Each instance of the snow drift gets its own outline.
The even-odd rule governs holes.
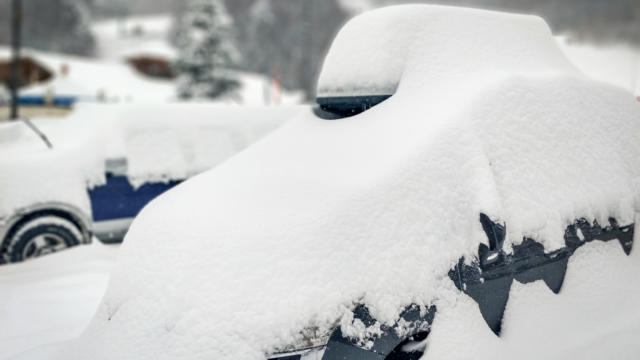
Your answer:
[[[586,79],[563,57],[543,20],[536,17],[435,6],[401,6],[374,11],[355,18],[338,35],[324,65],[319,92],[348,90],[391,89],[395,96],[360,115],[331,122],[303,115],[216,169],[200,174],[156,199],[133,221],[101,306],[86,333],[63,352],[63,358],[208,359],[256,359],[301,340],[303,328],[321,334],[330,330],[358,302],[365,303],[378,321],[391,324],[407,303],[429,304],[439,299],[438,312],[455,308],[456,297],[443,290],[452,285],[445,274],[463,256],[473,256],[485,238],[477,218],[481,211],[507,224],[508,242],[517,244],[524,235],[535,237],[549,250],[562,246],[563,228],[576,218],[599,219],[614,216],[622,223],[632,223],[640,183],[640,107],[630,94]],[[578,339],[589,329],[578,327],[573,334]]]

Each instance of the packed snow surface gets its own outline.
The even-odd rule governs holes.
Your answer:
[[[427,359],[556,359],[609,359],[614,353],[616,359],[637,359],[637,337],[639,333],[640,304],[635,301],[640,291],[640,284],[637,280],[637,265],[640,258],[640,251],[633,251],[628,258],[616,243],[593,242],[583,247],[572,257],[561,296],[553,295],[541,282],[526,286],[514,284],[503,325],[502,340],[498,339],[488,330],[473,300],[458,292],[450,283],[449,307],[439,302],[438,307],[446,310],[438,313],[429,341]],[[0,359],[24,360],[37,359],[49,359],[64,346],[64,342],[76,337],[90,320],[105,290],[117,249],[95,241],[91,246],[83,246],[27,262],[0,267],[0,308],[4,321],[0,323]],[[552,346],[530,346],[551,342]],[[597,287],[598,296],[593,296],[593,286]],[[584,338],[589,338],[589,346],[584,344]],[[602,306],[607,302],[616,306]]]
[[[447,359],[452,360],[484,359],[491,360],[527,360],[546,359],[563,360],[568,359],[591,360],[616,359],[634,360],[638,358],[640,347],[637,340],[640,335],[640,305],[637,301],[640,295],[640,283],[637,279],[640,260],[640,251],[635,250],[627,257],[616,242],[605,243],[596,241],[580,248],[569,260],[567,274],[560,294],[555,294],[541,281],[524,285],[518,282],[513,283],[505,313],[501,335],[497,337],[488,329],[474,301],[451,286],[449,298],[437,304],[439,310],[431,330],[425,360]]]
[[[563,246],[563,229],[577,217],[604,220],[613,215],[622,223],[632,223],[640,173],[640,106],[629,93],[587,79],[571,65],[558,48],[545,22],[536,17],[445,7],[415,5],[381,9],[357,17],[340,32],[324,64],[323,78],[336,80],[336,90],[370,76],[372,89],[395,89],[395,96],[361,115],[334,121],[321,120],[311,115],[299,117],[215,169],[193,177],[155,200],[135,219],[126,238],[105,297],[87,331],[61,354],[61,358],[117,359],[255,359],[303,340],[302,333],[323,335],[341,321],[347,325],[353,303],[365,303],[380,323],[394,323],[403,307],[413,302],[426,305],[437,301],[439,314],[467,299],[454,293],[446,272],[463,256],[474,256],[480,242],[487,242],[477,217],[482,212],[507,225],[509,244],[521,241],[523,235],[534,236],[549,250]],[[363,61],[359,74],[352,74],[354,59]],[[336,56],[349,49],[353,59]],[[397,62],[381,66],[380,57]],[[592,335],[586,327],[579,334]],[[525,302],[526,292],[516,298]]]
[[[176,104],[99,105],[87,104],[80,107],[67,118],[32,120],[51,142],[54,148],[49,149],[41,139],[22,122],[0,124],[0,218],[32,205],[53,202],[68,204],[91,214],[87,188],[105,183],[105,160],[110,159],[127,159],[126,175],[135,187],[147,182],[181,180],[215,166],[248,146],[297,114],[310,111],[306,106],[279,107],[247,107],[201,104]]]
[[[70,340],[78,336],[84,329],[93,315],[106,288],[110,271],[115,261],[117,247],[104,245],[95,238],[91,245],[75,247],[69,250],[18,264],[0,266],[0,343],[0,360],[10,359],[23,352],[42,346]]]

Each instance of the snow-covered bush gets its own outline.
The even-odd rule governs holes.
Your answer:
[[[29,47],[56,52],[83,55],[91,55],[95,46],[95,40],[90,28],[91,16],[90,9],[91,1],[85,0],[48,0],[46,1],[23,1],[24,11],[24,26],[23,31],[24,45]]]
[[[178,75],[178,96],[182,98],[214,98],[230,94],[239,87],[239,83],[228,70],[237,57],[237,53],[229,38],[229,32],[232,20],[227,13],[224,4],[221,0],[191,0],[185,13],[177,27],[177,45],[179,49],[178,58],[174,65],[175,70]]]

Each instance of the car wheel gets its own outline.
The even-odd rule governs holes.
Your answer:
[[[8,245],[6,251],[6,256],[10,262],[17,262],[37,257],[78,245],[82,242],[83,237],[79,229],[70,221],[61,217],[50,215],[46,215],[31,219],[25,222],[12,232],[8,240]]]

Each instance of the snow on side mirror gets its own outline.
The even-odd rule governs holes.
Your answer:
[[[384,101],[395,94],[405,69],[405,62],[415,35],[413,26],[398,27],[391,24],[406,20],[406,14],[402,7],[387,11],[373,13],[366,16],[357,16],[350,20],[337,34],[324,60],[318,80],[316,92],[316,101],[322,110],[341,118],[359,114]]]

